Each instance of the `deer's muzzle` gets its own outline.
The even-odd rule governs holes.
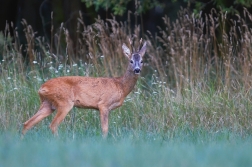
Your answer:
[[[141,70],[139,69],[141,68],[136,68],[135,70],[134,68],[134,73],[137,74],[139,74]]]

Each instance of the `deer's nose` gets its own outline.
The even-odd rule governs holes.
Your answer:
[[[135,68],[134,71],[135,74],[139,74],[141,70],[139,69],[141,68]]]

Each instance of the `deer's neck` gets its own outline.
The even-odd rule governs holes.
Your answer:
[[[138,75],[134,74],[134,72],[128,68],[125,73],[121,78],[121,82],[122,84],[123,90],[125,97],[132,91],[137,81],[138,77]]]

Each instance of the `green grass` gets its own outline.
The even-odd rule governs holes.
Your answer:
[[[126,99],[122,107],[111,112],[109,122],[109,132],[107,141],[102,138],[98,111],[74,108],[67,116],[59,128],[59,137],[54,137],[48,127],[55,113],[45,119],[33,128],[21,139],[22,124],[34,114],[39,109],[39,100],[37,92],[40,86],[47,78],[39,69],[29,72],[25,76],[10,67],[1,80],[0,94],[1,98],[0,105],[0,166],[107,166],[195,166],[252,166],[251,158],[252,152],[251,136],[252,126],[252,104],[250,100],[250,94],[241,90],[236,92],[232,91],[218,90],[210,86],[204,89],[195,86],[193,90],[185,89],[180,97],[153,73],[152,79],[140,77],[136,87]],[[58,72],[52,71],[47,73],[48,78],[65,75],[78,75],[79,70],[84,72],[85,66],[79,65],[65,68],[62,66]]]
[[[185,166],[203,167],[218,166],[252,166],[252,161],[251,157],[252,151],[251,136],[241,137],[238,135],[227,131],[211,132],[200,130],[177,131],[172,135],[168,132],[161,136],[159,133],[150,135],[146,132],[135,134],[135,132],[129,132],[120,138],[109,137],[106,141],[98,136],[82,136],[82,134],[77,135],[74,139],[66,133],[57,138],[53,137],[44,131],[40,131],[29,135],[25,139],[21,140],[17,135],[8,133],[1,133],[0,142],[0,166],[58,166],[116,166],[158,166],[172,166],[176,167]]]
[[[48,127],[54,115],[48,117],[34,127],[21,139],[20,132],[22,128],[22,124],[36,112],[39,106],[39,100],[36,92],[42,82],[37,78],[42,78],[41,74],[24,80],[21,75],[12,74],[1,80],[2,84],[0,105],[1,109],[0,125],[0,166],[115,166],[192,166],[196,167],[213,166],[252,166],[252,147],[251,138],[252,106],[247,94],[240,91],[231,95],[224,91],[216,91],[210,87],[206,90],[197,89],[184,91],[183,96],[179,97],[171,90],[155,77],[148,85],[145,78],[140,78],[136,87],[126,99],[124,105],[110,114],[110,123],[108,139],[104,140],[101,136],[99,114],[96,110],[73,109],[67,116],[59,128],[59,137],[54,137]],[[64,75],[63,72],[57,75]]]
[[[123,106],[111,112],[110,119],[109,135],[107,140],[102,139],[98,111],[74,108],[67,116],[59,128],[59,137],[54,137],[48,127],[55,113],[42,121],[34,127],[20,140],[22,123],[31,117],[39,107],[39,102],[37,91],[40,85],[44,82],[42,74],[38,71],[34,77],[22,78],[23,74],[16,74],[10,69],[9,74],[1,78],[0,125],[0,166],[116,166],[192,166],[196,167],[213,166],[252,166],[251,158],[252,152],[251,136],[252,114],[252,103],[250,103],[249,94],[242,91],[232,92],[217,90],[210,86],[206,89],[194,88],[194,90],[185,89],[182,96],[178,96],[174,91],[170,89],[154,75],[151,80],[141,77],[132,93],[127,97]],[[74,67],[70,68],[70,75],[75,75]],[[56,75],[66,75],[65,71],[60,71]],[[52,77],[56,74],[52,72]]]

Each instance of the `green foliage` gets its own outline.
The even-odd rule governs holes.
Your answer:
[[[219,8],[224,11],[230,13],[239,13],[239,12],[236,8],[236,6],[242,6],[248,8],[252,7],[252,1],[250,0],[235,0],[231,1],[223,0],[212,0],[207,2],[203,2],[199,0],[197,1],[185,0],[189,3],[194,3],[195,5],[194,10],[193,8],[194,13],[198,13],[205,8],[210,4],[212,4],[217,8]]]
[[[118,3],[118,0],[111,0],[113,1],[107,0],[97,0],[93,1],[87,0],[82,0],[86,5],[88,7],[94,6],[96,11],[100,9],[101,8],[106,10],[106,11],[110,9],[112,10],[115,15],[123,15],[125,13],[127,4],[131,1],[129,0],[120,0]]]
[[[142,0],[137,2],[140,4],[138,4],[138,8],[137,9],[138,13],[145,13],[147,11],[156,7],[163,8],[163,4],[157,0]]]
[[[252,1],[250,0],[235,0],[234,3],[234,4],[241,5],[245,7],[250,8],[252,5]]]
[[[88,7],[94,6],[96,11],[100,9],[101,8],[107,11],[109,9],[113,11],[113,14],[118,15],[123,15],[127,10],[127,8],[126,8],[129,2],[133,0],[97,0],[93,1],[87,0],[82,0],[86,5]],[[161,3],[156,0],[143,0],[135,2],[135,5],[136,9],[139,13],[143,13],[157,6],[161,7],[162,6]]]

